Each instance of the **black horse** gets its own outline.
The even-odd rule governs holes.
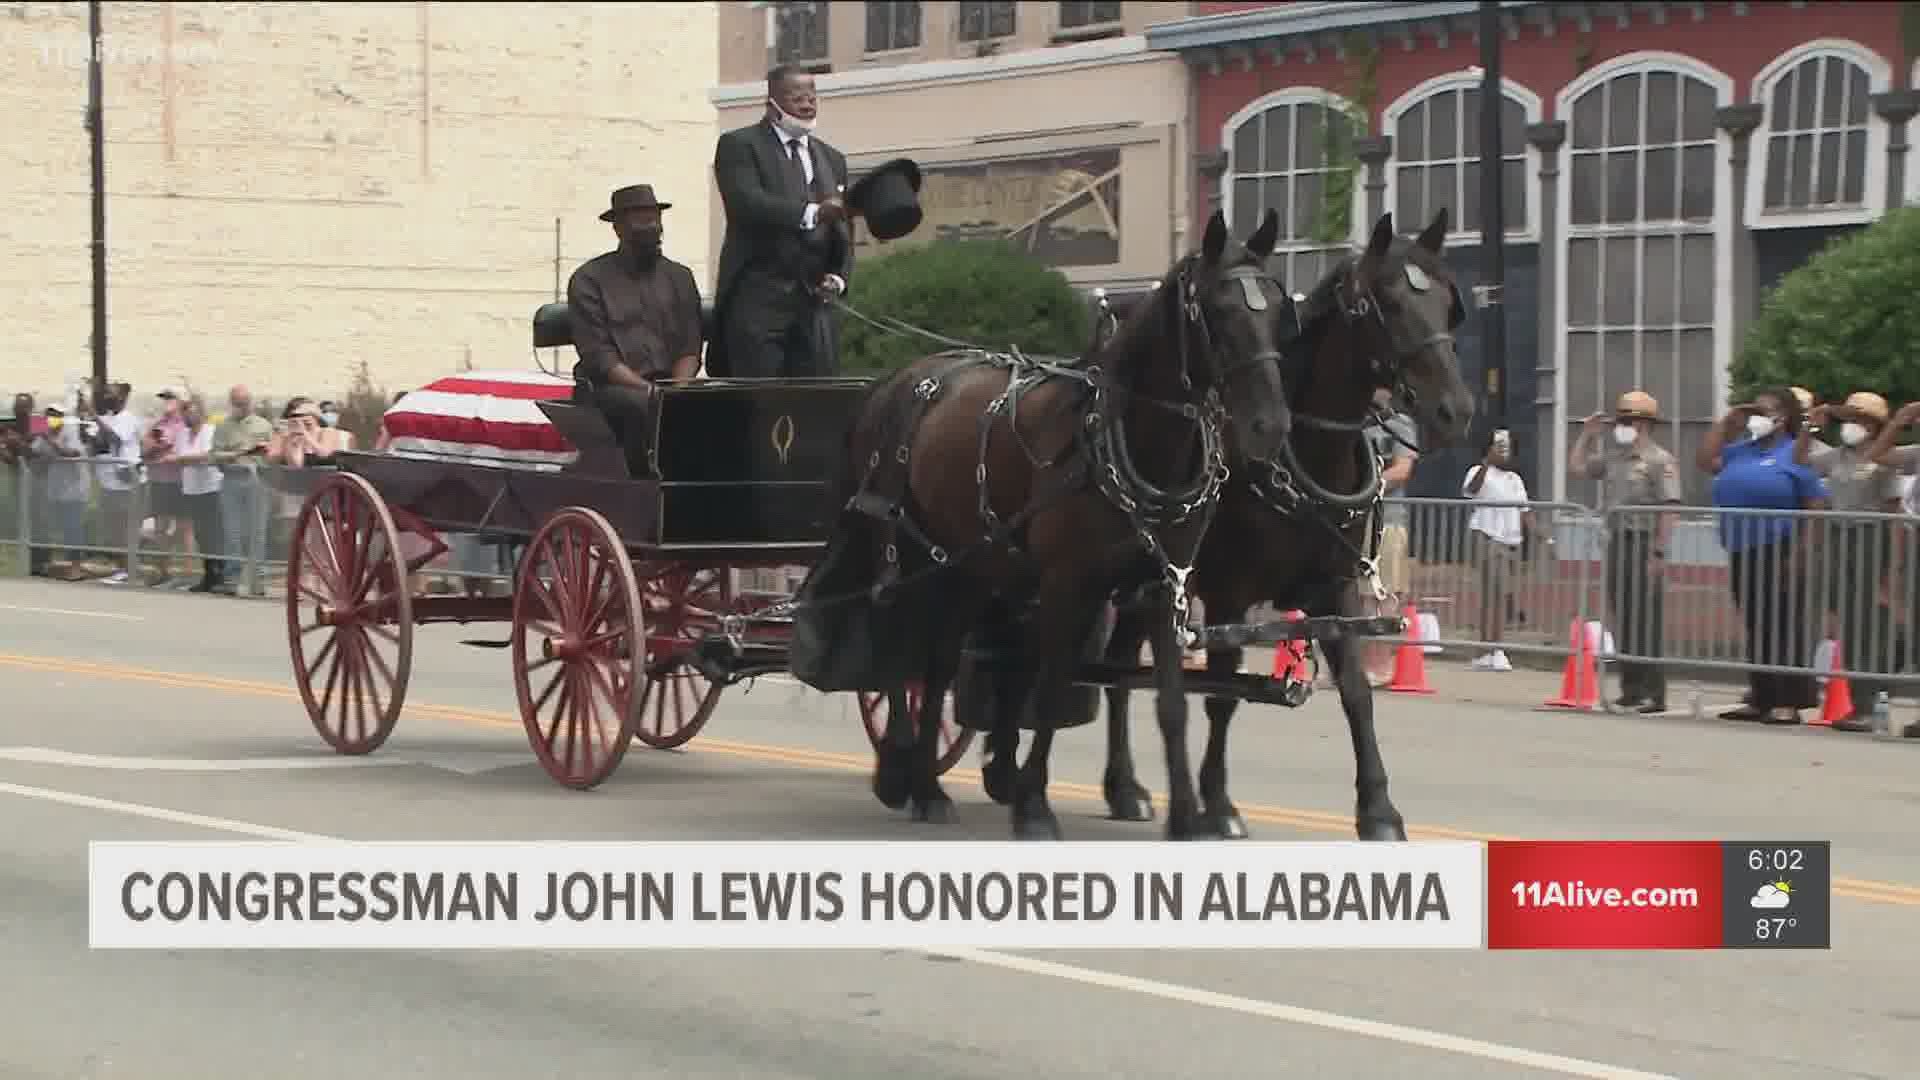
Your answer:
[[[1181,258],[1161,281],[1154,299],[1126,321],[1106,344],[1078,363],[1060,364],[980,351],[946,351],[907,365],[872,388],[850,427],[842,518],[828,553],[797,597],[794,673],[820,690],[879,689],[889,692],[889,726],[877,755],[873,791],[890,808],[908,804],[921,820],[948,821],[953,808],[935,773],[940,706],[955,675],[962,639],[993,608],[1017,614],[1032,661],[1032,693],[1050,715],[1062,705],[1110,594],[1122,587],[1157,585],[1150,628],[1164,727],[1184,727],[1180,630],[1186,578],[1226,481],[1225,436],[1259,454],[1277,454],[1290,424],[1279,375],[1275,312],[1292,301],[1263,267],[1278,235],[1277,215],[1270,213],[1244,247],[1232,240],[1222,214],[1211,217],[1200,252]],[[1042,722],[1009,799],[1017,838],[1058,839],[1059,828],[1046,796],[1052,729]],[[908,713],[905,689],[919,682],[926,722]],[[1192,787],[1184,761],[1172,761],[1172,784]],[[871,586],[860,602],[834,603]]]
[[[1365,440],[1377,386],[1391,389],[1415,416],[1425,449],[1462,442],[1475,414],[1473,398],[1459,375],[1452,334],[1466,316],[1457,289],[1440,255],[1448,221],[1444,209],[1415,241],[1395,237],[1390,214],[1378,220],[1366,250],[1335,265],[1301,306],[1290,390],[1297,429],[1313,429],[1314,438],[1287,438],[1274,459],[1230,447],[1234,473],[1193,571],[1194,592],[1212,623],[1239,621],[1260,601],[1315,616],[1361,616],[1358,581],[1377,582],[1369,552],[1378,544],[1380,464]],[[1373,722],[1372,697],[1354,636],[1341,636],[1322,643],[1347,717],[1356,760],[1357,832],[1363,840],[1405,839],[1404,821],[1393,804]],[[1199,772],[1198,808],[1177,789],[1169,795],[1168,834],[1240,838],[1248,832],[1227,791],[1226,736],[1238,699],[1208,696],[1209,737]],[[1102,788],[1114,818],[1152,820],[1150,795],[1136,778],[1129,742],[1128,690],[1108,690],[1108,760]],[[1107,646],[1107,667],[1130,666],[1153,629],[1138,608],[1121,607]],[[1005,796],[1004,733],[997,733],[986,744],[988,791]],[[1223,677],[1239,670],[1242,648],[1209,649],[1208,672]]]

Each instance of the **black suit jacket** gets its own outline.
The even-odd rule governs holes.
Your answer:
[[[717,140],[714,163],[715,179],[727,215],[715,292],[715,329],[708,353],[708,372],[717,375],[728,374],[723,348],[733,309],[744,303],[751,306],[756,298],[737,291],[749,268],[779,277],[798,276],[798,268],[790,263],[791,240],[798,235],[805,206],[818,198],[794,184],[779,136],[765,119],[724,133]],[[808,139],[816,183],[831,193],[850,183],[845,155],[816,136]],[[845,220],[816,227],[828,230],[827,272],[836,274],[851,286],[853,254],[852,236]]]

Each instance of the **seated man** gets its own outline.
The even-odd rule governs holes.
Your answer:
[[[626,451],[629,469],[636,476],[645,475],[645,436],[658,381],[691,379],[700,370],[703,335],[700,291],[690,268],[663,256],[661,212],[672,205],[657,201],[650,185],[641,184],[615,190],[601,220],[611,222],[619,247],[585,262],[574,272],[567,287],[572,337],[578,360],[575,368],[576,394],[599,409]]]

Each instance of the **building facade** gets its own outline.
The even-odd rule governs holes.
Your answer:
[[[1500,162],[1503,171],[1508,383],[1498,393],[1535,497],[1594,501],[1593,485],[1563,467],[1582,420],[1634,386],[1652,391],[1663,403],[1663,441],[1683,455],[1687,497],[1703,501],[1708,480],[1690,467],[1692,450],[1728,404],[1728,369],[1765,288],[1831,240],[1920,195],[1920,170],[1906,159],[1916,65],[1901,46],[1900,5],[1875,3],[1502,3]],[[1479,281],[1481,257],[1478,3],[1389,4],[1331,3],[1198,3],[1196,14],[1149,27],[1149,45],[1181,54],[1191,70],[1195,105],[1194,220],[1218,203],[1243,230],[1268,206],[1281,210],[1288,232],[1277,265],[1300,292],[1389,209],[1403,233],[1423,226],[1441,206],[1450,209],[1449,261],[1464,289]],[[1473,452],[1465,449],[1417,471],[1414,494],[1451,497]],[[1459,334],[1470,385],[1485,385],[1475,318]]]
[[[163,383],[187,383],[218,398],[236,380],[268,398],[341,396],[360,361],[389,392],[464,369],[529,366],[531,314],[579,263],[611,247],[609,227],[596,219],[615,186],[648,181],[677,206],[667,215],[668,251],[705,277],[713,111],[704,94],[717,77],[717,5],[350,3],[251,4],[114,2],[102,5],[110,377],[149,395]],[[86,4],[12,3],[0,29],[11,65],[0,89],[10,132],[0,182],[12,199],[0,237],[0,271],[12,295],[0,389],[51,395],[90,371],[90,210]],[[571,349],[540,358],[571,366]]]
[[[1193,5],[1167,3],[825,2],[721,5],[720,26],[721,84],[712,93],[721,131],[758,122],[765,109],[765,72],[776,63],[799,62],[815,72],[820,100],[820,136],[846,153],[854,175],[895,157],[908,156],[922,165],[924,222],[915,234],[887,245],[857,229],[854,304],[858,304],[859,261],[899,246],[995,236],[1015,241],[1081,286],[1138,291],[1158,279],[1188,242],[1188,71],[1176,55],[1151,51],[1143,33],[1149,21],[1187,14]],[[717,252],[725,217],[715,193],[709,244]]]

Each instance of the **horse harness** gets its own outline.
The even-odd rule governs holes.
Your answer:
[[[1389,598],[1378,571],[1379,548],[1384,527],[1382,458],[1368,447],[1365,458],[1371,470],[1368,482],[1352,495],[1340,495],[1320,487],[1294,457],[1290,435],[1283,449],[1284,462],[1267,459],[1249,477],[1249,488],[1264,506],[1285,518],[1309,520],[1322,526],[1354,561],[1342,580],[1368,580],[1376,602]],[[1435,333],[1404,351],[1379,350],[1370,354],[1371,379],[1376,386],[1390,386],[1404,401],[1413,402],[1417,395],[1405,384],[1404,371],[1407,360],[1425,349],[1454,342],[1451,329],[1464,321],[1465,311],[1456,286],[1448,285],[1452,291],[1448,330]],[[1321,300],[1340,314],[1350,327],[1372,322],[1391,342],[1391,331],[1371,288],[1344,275],[1332,281]],[[1321,430],[1366,436],[1369,428],[1378,427],[1393,440],[1418,453],[1419,448],[1407,442],[1387,424],[1392,412],[1374,403],[1360,421],[1334,420],[1296,411],[1296,422]],[[1366,517],[1369,523],[1364,551],[1347,539],[1346,531]]]
[[[1194,401],[1190,362],[1191,334],[1197,332],[1207,350],[1215,346],[1189,266],[1180,272],[1177,339],[1184,402],[1154,398],[1121,383],[1096,363],[1081,367],[1028,357],[1015,348],[1005,353],[969,348],[912,387],[912,408],[902,425],[892,458],[894,482],[884,494],[873,489],[885,461],[879,449],[870,454],[859,490],[847,508],[882,522],[885,562],[870,593],[875,601],[905,581],[995,548],[1025,557],[1026,529],[1041,511],[1091,485],[1129,521],[1136,542],[1157,565],[1161,584],[1171,591],[1174,625],[1185,636],[1188,606],[1186,580],[1230,474],[1226,461],[1223,427],[1226,411],[1217,386],[1241,366],[1276,361],[1273,354],[1258,354],[1218,373],[1203,395]],[[1008,371],[1008,386],[985,407],[979,419],[975,477],[983,539],[956,552],[931,540],[906,512],[911,442],[925,414],[956,375],[981,366]],[[1133,399],[1187,419],[1199,429],[1200,460],[1184,484],[1164,490],[1142,476],[1127,445],[1125,403]],[[1084,392],[1075,404],[1085,412],[1069,446],[1045,461],[1024,442],[1018,423],[1019,406],[1029,392],[1057,378],[1079,383]],[[1035,471],[1061,478],[1010,517],[1002,517],[991,505],[987,450],[993,427],[1004,415],[1010,434]],[[1271,277],[1257,267],[1235,267],[1221,277],[1240,280],[1245,303],[1256,312],[1266,306],[1258,282]],[[904,580],[896,536],[903,531],[926,550],[932,565]],[[1199,527],[1184,560],[1176,561],[1159,534],[1195,521]]]

